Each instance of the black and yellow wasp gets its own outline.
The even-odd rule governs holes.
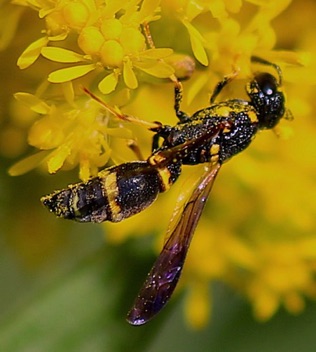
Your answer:
[[[236,99],[215,103],[217,96],[234,75],[228,76],[218,83],[210,99],[210,106],[196,112],[191,117],[179,109],[182,96],[182,87],[178,81],[175,85],[175,113],[179,120],[175,126],[164,125],[157,122],[149,123],[128,115],[124,115],[101,101],[90,92],[86,91],[92,97],[103,104],[105,108],[123,120],[140,123],[156,134],[153,138],[152,153],[146,161],[129,162],[103,170],[87,182],[70,185],[66,188],[45,196],[41,200],[46,207],[57,216],[82,222],[101,222],[105,221],[118,222],[142,211],[154,202],[160,192],[168,190],[179,177],[183,165],[192,165],[206,163],[207,167],[198,180],[197,185],[183,207],[173,226],[169,226],[166,243],[148,275],[127,317],[128,322],[134,325],[144,324],[162,309],[168,301],[178,282],[192,237],[217,174],[223,163],[246,148],[259,130],[274,128],[282,117],[286,116],[285,99],[282,89],[282,77],[280,68],[276,65],[254,56],[253,61],[274,67],[278,77],[266,72],[256,73],[251,81],[245,87],[250,100]]]

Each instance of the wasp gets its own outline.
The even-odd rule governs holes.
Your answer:
[[[198,180],[195,188],[182,207],[179,215],[167,231],[167,239],[158,257],[148,275],[127,317],[127,321],[133,325],[141,325],[147,322],[161,310],[169,300],[179,280],[191,240],[216,177],[223,163],[249,146],[258,131],[266,129],[273,129],[279,122],[282,117],[286,117],[285,98],[282,88],[282,73],[279,66],[257,57],[252,57],[253,62],[271,66],[276,70],[277,76],[267,72],[255,73],[253,77],[245,86],[249,100],[235,99],[215,103],[215,100],[224,87],[233,79],[234,74],[227,76],[217,84],[210,99],[210,106],[202,109],[190,116],[180,109],[182,97],[182,85],[176,80],[174,105],[175,113],[179,121],[175,126],[164,125],[158,122],[149,123],[119,112],[102,101],[87,90],[91,97],[103,104],[106,109],[121,119],[143,125],[154,132],[151,155],[144,161],[134,161],[111,167],[99,172],[97,176],[84,183],[73,184],[64,189],[42,197],[41,201],[48,209],[59,217],[84,222],[94,222],[99,223],[105,221],[118,222],[142,211],[155,201],[159,193],[167,191],[180,176],[183,165],[206,164],[204,170]]]

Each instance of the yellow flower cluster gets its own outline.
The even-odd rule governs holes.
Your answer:
[[[17,93],[15,98],[29,106],[31,110],[43,116],[34,123],[29,132],[29,144],[43,151],[29,157],[15,164],[10,170],[11,174],[14,175],[25,172],[32,168],[37,166],[39,160],[46,161],[49,173],[54,173],[62,167],[66,169],[70,169],[79,164],[80,168],[80,178],[86,180],[93,174],[97,173],[99,167],[103,166],[109,161],[111,148],[108,143],[108,139],[112,136],[125,139],[132,139],[132,134],[126,129],[120,128],[110,124],[107,116],[99,112],[100,107],[93,101],[76,101],[72,100],[63,103],[57,102],[49,104],[33,95],[26,93]]]
[[[158,5],[156,1],[144,1],[138,10],[139,1],[125,1],[118,3],[114,1],[101,2],[92,0],[72,1],[55,1],[44,3],[35,1],[31,4],[39,11],[39,15],[45,19],[46,28],[44,36],[33,43],[23,52],[18,61],[18,66],[23,69],[29,67],[41,55],[50,60],[65,64],[79,64],[49,73],[48,81],[54,83],[61,83],[70,81],[83,76],[92,71],[106,72],[98,85],[101,92],[106,95],[115,89],[122,74],[124,82],[128,88],[135,89],[138,85],[137,79],[133,69],[138,69],[158,77],[169,77],[173,72],[172,68],[159,60],[171,54],[171,49],[146,49],[145,36],[141,33],[140,26],[156,19],[155,12]],[[82,54],[69,49],[48,44],[62,41],[73,47],[75,41]],[[27,0],[24,5],[30,4]]]
[[[100,106],[82,93],[80,86],[85,86],[98,94],[102,93],[109,104],[127,105],[125,113],[173,125],[173,87],[168,78],[175,73],[182,78],[191,78],[184,83],[183,110],[192,112],[207,105],[207,96],[222,76],[238,70],[238,79],[224,91],[220,99],[244,97],[243,86],[258,66],[251,64],[251,56],[256,55],[281,65],[285,82],[296,82],[285,88],[290,97],[288,105],[296,118],[291,124],[296,138],[277,139],[275,135],[266,133],[259,136],[249,150],[224,166],[212,193],[212,205],[206,207],[205,214],[195,236],[180,285],[188,287],[185,306],[188,321],[194,328],[206,325],[211,309],[210,281],[220,280],[237,289],[252,303],[256,318],[263,320],[272,316],[282,304],[291,312],[296,313],[304,307],[303,295],[315,298],[315,271],[316,249],[314,216],[316,209],[309,192],[315,191],[315,156],[314,127],[310,115],[314,111],[313,90],[306,85],[315,82],[316,73],[312,63],[316,55],[316,47],[311,48],[312,53],[306,53],[314,43],[315,30],[309,30],[299,46],[300,51],[294,51],[298,38],[288,45],[287,25],[300,9],[299,1],[281,0],[218,0],[214,1],[192,0],[106,0],[61,0],[57,1],[15,0],[14,3],[36,10],[43,25],[43,36],[28,46],[18,60],[19,67],[24,69],[47,58],[48,82],[40,85],[35,94],[17,93],[16,98],[24,103],[38,116],[29,131],[29,143],[41,151],[11,167],[11,174],[19,174],[45,162],[50,173],[79,166],[79,176],[84,181],[110,160],[128,160],[122,141],[137,138],[141,149],[148,150],[149,132],[139,132],[105,113]],[[180,180],[152,206],[142,214],[118,224],[105,224],[108,241],[119,242],[132,234],[143,235],[154,230],[163,234],[173,210],[176,197],[192,183],[181,180],[198,178],[199,168],[184,170]],[[286,121],[276,132],[286,137]],[[275,45],[283,46],[289,50],[274,50]],[[149,22],[152,36],[147,32]],[[162,247],[160,239],[157,251]]]
[[[88,74],[90,81],[89,85],[97,85],[100,92],[107,94],[112,93],[120,104],[125,103],[130,95],[129,91],[138,88],[137,74],[165,78],[173,75],[174,69],[162,59],[173,53],[171,48],[156,48],[146,44],[143,28],[150,22],[159,19],[157,14],[159,1],[151,0],[139,1],[108,1],[104,2],[95,0],[42,2],[43,1],[18,1],[19,5],[30,6],[38,11],[39,17],[45,21],[44,36],[28,46],[18,59],[18,65],[22,70],[30,67],[40,56],[60,64],[68,66],[49,73],[47,80],[51,83],[59,83],[58,95],[65,101],[61,104],[45,102],[48,94],[45,85],[40,88],[35,96],[19,92],[16,97],[21,100],[35,112],[40,113],[44,118],[35,122],[29,133],[29,143],[39,149],[51,152],[36,154],[17,164],[9,171],[13,175],[21,174],[40,163],[46,163],[49,172],[53,173],[62,168],[66,169],[79,165],[81,179],[86,180],[92,175],[96,174],[98,168],[106,164],[111,154],[109,139],[113,136],[133,138],[131,134],[123,131],[114,134],[104,128],[104,121],[100,122],[98,108],[87,114],[87,109],[76,106],[85,106],[84,99],[88,105],[88,97],[82,98],[81,102],[73,96],[83,82],[78,80]],[[40,111],[36,110],[38,105],[46,107]],[[45,98],[40,97],[45,94]]]

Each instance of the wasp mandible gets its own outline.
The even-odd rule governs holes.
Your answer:
[[[140,325],[146,323],[164,307],[173,293],[180,276],[192,237],[216,177],[223,163],[236,154],[247,148],[259,130],[274,128],[286,114],[285,99],[282,89],[282,74],[279,66],[257,57],[252,57],[253,62],[271,66],[276,70],[277,77],[267,72],[255,73],[253,79],[246,84],[246,91],[250,100],[234,99],[216,103],[217,96],[235,75],[227,76],[217,84],[210,99],[210,106],[202,109],[190,116],[180,109],[182,97],[182,85],[176,80],[175,85],[175,112],[179,122],[174,126],[164,125],[158,122],[150,123],[119,112],[102,101],[86,89],[86,93],[99,102],[108,110],[118,118],[145,126],[154,133],[151,155],[144,161],[129,162],[105,169],[86,182],[70,185],[66,188],[45,196],[41,200],[46,207],[57,216],[82,222],[94,222],[99,223],[105,221],[118,222],[142,211],[155,201],[159,193],[167,191],[180,176],[183,165],[207,164],[207,166],[197,182],[197,186],[184,204],[181,214],[173,226],[169,226],[167,233],[167,241],[147,277],[127,317],[128,322],[134,325]]]

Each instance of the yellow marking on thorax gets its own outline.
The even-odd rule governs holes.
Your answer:
[[[153,155],[148,159],[149,164],[154,166],[166,160],[167,159],[163,156],[162,156],[158,153]]]
[[[258,122],[258,118],[256,113],[254,112],[256,111],[249,110],[247,113],[247,114],[249,118],[252,123]]]
[[[157,170],[159,174],[162,185],[162,187],[163,191],[167,191],[171,187],[170,180],[170,176],[171,176],[170,172],[167,167],[163,167],[165,168],[157,168]]]

